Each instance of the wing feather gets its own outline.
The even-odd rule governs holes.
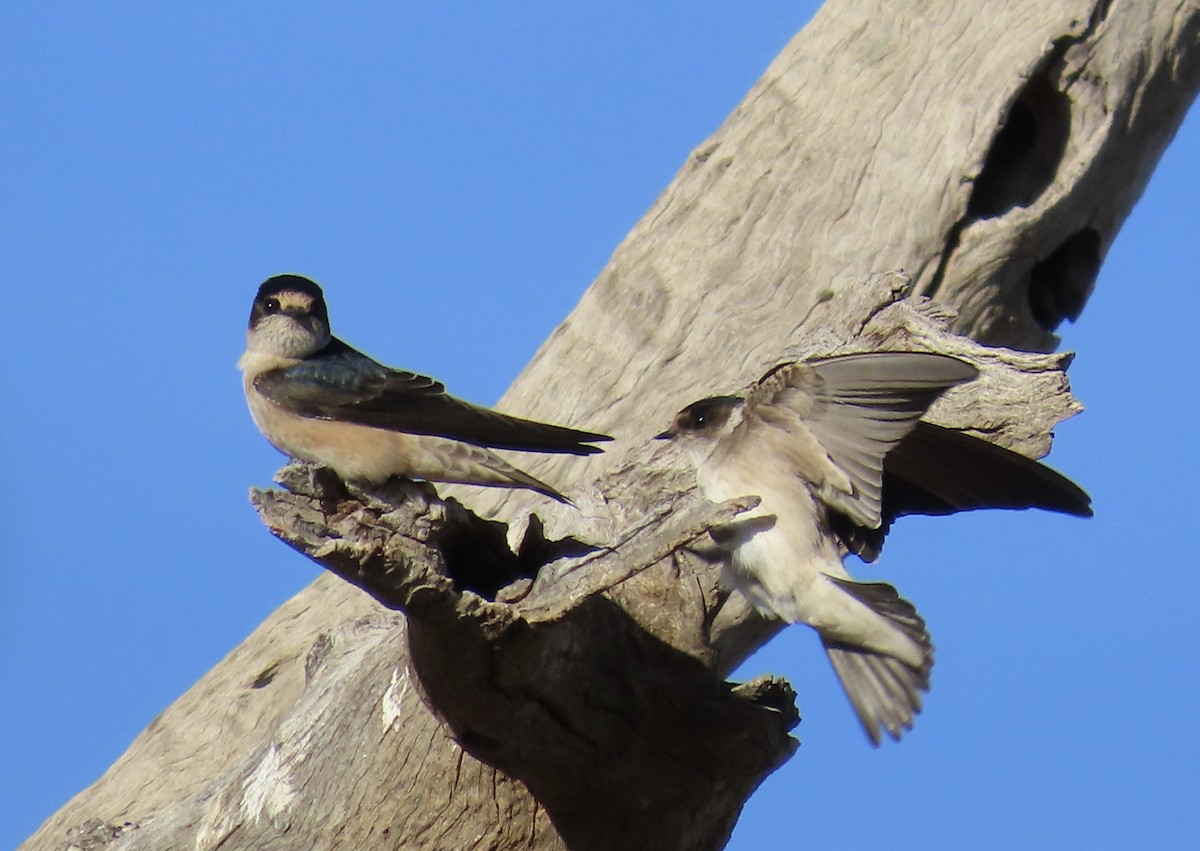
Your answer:
[[[882,521],[883,462],[886,455],[910,432],[936,399],[949,388],[976,377],[976,369],[962,360],[941,354],[906,352],[877,352],[841,356],[824,360],[781,364],[766,374],[751,391],[746,400],[746,429],[761,425],[789,432],[795,472],[809,481],[821,499],[862,527],[878,528]]]
[[[304,417],[352,422],[403,433],[441,436],[488,448],[572,453],[585,456],[602,450],[587,443],[608,440],[609,436],[509,416],[471,404],[447,394],[443,383],[419,374],[385,367],[335,338],[324,351],[295,365],[263,373],[254,380],[257,390],[273,403]]]

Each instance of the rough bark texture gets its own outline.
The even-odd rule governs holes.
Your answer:
[[[466,504],[513,522],[510,538],[526,538],[521,558],[504,554],[503,529],[433,499],[428,486],[398,486],[385,494],[351,494],[306,467],[285,473],[289,493],[259,492],[253,497],[268,527],[332,571],[283,607],[142,733],[116,765],[45,823],[26,848],[716,848],[722,845],[746,795],[791,751],[788,691],[777,682],[732,689],[719,679],[774,630],[717,589],[712,570],[684,547],[738,506],[712,507],[695,498],[677,457],[647,441],[676,409],[700,396],[740,388],[783,357],[873,348],[918,348],[957,353],[982,366],[982,378],[947,395],[933,416],[1032,455],[1044,454],[1053,425],[1076,410],[1061,372],[1067,357],[985,349],[945,331],[946,312],[905,294],[905,278],[871,271],[906,268],[915,291],[958,309],[954,329],[991,343],[1048,352],[1058,323],[1082,311],[1104,254],[1181,119],[1200,80],[1200,11],[1194,3],[1104,2],[936,3],[832,0],[781,55],[718,132],[701,145],[505,397],[507,410],[612,431],[621,443],[594,461],[522,459],[528,470],[571,487],[578,512],[529,497],[457,490]],[[606,547],[590,554],[546,543],[563,537]],[[575,553],[535,571],[539,561],[561,552]]]

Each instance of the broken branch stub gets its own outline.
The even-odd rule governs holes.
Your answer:
[[[268,528],[280,538],[386,605],[407,612],[411,664],[426,700],[471,755],[526,783],[571,847],[614,847],[641,830],[668,830],[699,844],[703,837],[727,835],[750,792],[796,748],[788,732],[797,720],[787,684],[764,681],[752,689],[735,689],[713,676],[709,666],[648,632],[603,592],[663,561],[758,501],[752,498],[716,506],[682,493],[674,503],[646,506],[619,536],[617,545],[559,561],[545,572],[556,579],[537,583],[515,602],[498,602],[462,586],[461,574],[474,574],[479,559],[510,570],[504,577],[519,583],[518,561],[493,523],[478,519],[455,501],[441,502],[430,485],[399,481],[371,494],[347,488],[320,469],[294,463],[280,473],[287,491],[254,491],[252,498]],[[698,794],[711,802],[702,815],[693,808]],[[629,813],[640,813],[646,824],[631,825]]]

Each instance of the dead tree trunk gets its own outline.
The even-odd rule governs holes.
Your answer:
[[[257,492],[253,498],[268,527],[332,571],[284,606],[148,728],[109,771],[60,810],[23,847],[113,848],[720,848],[754,786],[792,752],[790,694],[778,681],[731,688],[721,678],[773,629],[717,590],[712,571],[682,549],[740,506],[711,506],[694,496],[677,460],[647,442],[676,409],[695,398],[742,387],[782,357],[868,348],[923,348],[960,354],[982,366],[983,378],[947,396],[934,417],[955,427],[986,429],[992,438],[1032,455],[1045,453],[1053,425],[1076,410],[1061,370],[1068,358],[984,349],[946,330],[947,313],[905,293],[930,296],[958,311],[952,328],[983,342],[1050,352],[1058,323],[1082,311],[1105,253],[1200,83],[1200,8],[1193,2],[1042,0],[1001,4],[831,0],[809,27],[796,37],[715,135],[697,149],[568,318],[549,339],[503,400],[510,411],[612,431],[621,443],[595,461],[524,461],[533,473],[577,485],[578,513],[525,498],[470,495],[468,504],[528,528],[520,555],[507,551],[504,528],[437,500],[428,486],[398,485],[382,496],[350,493],[318,471],[289,467],[283,480],[290,492]],[[572,538],[604,547],[589,553],[578,547],[531,580],[531,567],[552,551],[546,539]],[[526,523],[532,505],[545,523]]]

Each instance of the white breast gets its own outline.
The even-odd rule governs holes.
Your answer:
[[[751,494],[759,496],[761,501],[758,507],[739,516],[739,520],[768,516],[774,517],[774,524],[767,528],[755,523],[758,531],[743,537],[733,553],[722,578],[762,612],[792,622],[800,622],[819,627],[831,614],[831,602],[835,607],[846,595],[826,580],[825,575],[847,577],[836,542],[828,527],[825,507],[821,505],[803,480],[780,469],[768,469],[761,465],[747,476],[747,464],[727,463],[705,465],[698,481],[706,496],[714,502]]]

